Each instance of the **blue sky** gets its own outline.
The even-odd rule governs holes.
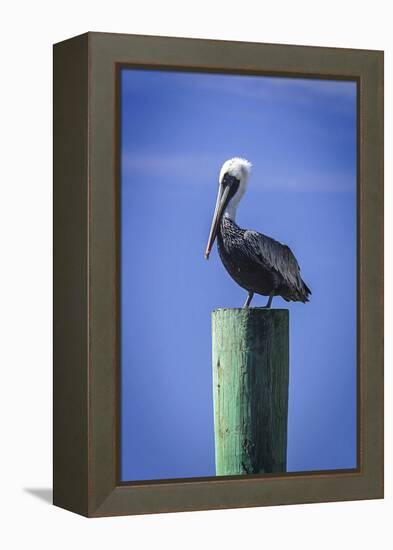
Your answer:
[[[314,293],[310,304],[289,304],[276,297],[272,306],[290,308],[290,371],[288,435],[288,471],[306,471],[356,467],[356,86],[354,82],[123,69],[121,79],[121,434],[122,480],[133,480],[207,476],[215,476],[211,351],[211,311],[217,307],[240,307],[247,294],[227,275],[214,248],[208,263],[203,257],[215,202],[220,166],[229,157],[242,156],[254,163],[248,189],[238,209],[238,225],[263,232],[290,246],[299,260],[303,277]],[[267,299],[257,296],[253,305],[262,305]]]

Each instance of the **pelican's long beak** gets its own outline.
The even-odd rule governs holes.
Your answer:
[[[229,185],[224,189],[222,185],[220,184],[218,192],[216,204],[210,231],[206,249],[205,254],[205,258],[208,259],[213,245],[216,237],[219,224],[224,210],[226,206],[229,193]]]

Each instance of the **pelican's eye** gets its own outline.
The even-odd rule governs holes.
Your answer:
[[[222,183],[222,184],[224,187],[229,186],[233,186],[237,189],[241,181],[234,176],[233,176],[228,173],[226,173],[223,178]]]

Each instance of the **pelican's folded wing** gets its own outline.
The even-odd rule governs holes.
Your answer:
[[[301,278],[299,265],[294,255],[289,247],[269,237],[255,231],[246,230],[244,234],[244,238],[247,248],[248,253],[257,258],[267,268],[273,270],[281,276],[287,286],[296,294],[303,295],[305,292],[304,284]]]

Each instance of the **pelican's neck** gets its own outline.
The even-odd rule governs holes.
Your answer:
[[[237,201],[231,200],[225,209],[224,216],[229,218],[230,219],[235,222],[236,220],[236,214],[238,203]]]
[[[236,216],[237,208],[244,194],[246,189],[247,179],[243,178],[240,182],[239,187],[236,193],[231,199],[225,209],[224,215],[230,219],[235,222],[236,220]]]

